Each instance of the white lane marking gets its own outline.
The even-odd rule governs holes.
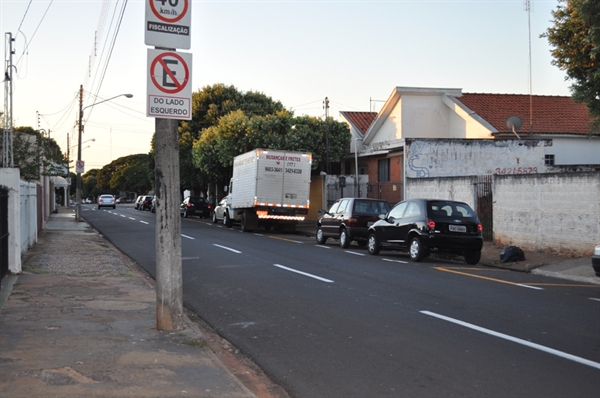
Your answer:
[[[185,260],[189,260],[198,259],[201,257],[182,257],[182,261]]]
[[[518,286],[532,289],[539,290],[545,290],[542,288],[533,286],[522,284],[516,284],[516,286]]]
[[[140,221],[140,222],[145,224],[149,224],[149,223],[144,221]]]
[[[311,274],[290,268],[277,264],[272,264],[275,266],[282,269],[292,272],[300,274],[306,276],[325,282],[330,283],[334,283],[334,281],[330,280]]]
[[[314,246],[321,248],[329,249],[332,247],[322,245],[318,245],[318,244]]]
[[[351,251],[345,251],[346,253],[355,255],[360,256],[365,256],[365,254],[363,253],[359,253]]]
[[[124,218],[126,218],[126,216],[122,214],[120,216]]]
[[[135,221],[135,218],[131,217],[128,218]]]
[[[180,235],[183,237],[191,240],[195,240],[195,238],[182,234]]]
[[[394,262],[406,264],[408,264],[408,262],[406,261],[396,260],[384,258],[382,258],[383,261]]]
[[[600,369],[600,363],[589,360],[566,353],[547,347],[521,339],[478,326],[452,318],[448,317],[428,311],[419,311],[423,314],[438,318],[450,322],[484,333],[533,348],[554,355],[570,360],[595,368]]]
[[[216,244],[213,244],[214,246],[227,250],[231,251],[235,253],[239,253],[238,254],[242,253],[242,252],[228,247]]]
[[[596,301],[600,301],[600,299],[596,298],[588,298],[591,300]]]

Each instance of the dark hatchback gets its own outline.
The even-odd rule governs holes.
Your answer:
[[[388,202],[384,200],[361,198],[341,198],[336,201],[328,211],[321,211],[322,217],[317,221],[316,243],[325,244],[328,238],[339,239],[340,247],[347,248],[354,239],[358,245],[363,246],[367,245],[368,227],[379,220],[379,215],[386,214],[390,210],[390,206]]]
[[[451,254],[464,256],[467,264],[473,265],[479,263],[483,243],[482,226],[476,214],[466,203],[447,200],[412,199],[398,203],[392,210],[369,228],[368,237],[368,250],[370,254],[376,255],[382,250],[397,250],[409,253],[411,260],[418,262],[433,253]]]
[[[152,201],[154,197],[153,195],[141,195],[136,202],[136,208],[143,211],[147,210],[151,210],[152,202]]]
[[[212,207],[206,198],[190,196],[191,197],[186,197],[180,206],[180,215],[186,218],[190,216],[198,216],[202,218],[207,218],[210,216]]]

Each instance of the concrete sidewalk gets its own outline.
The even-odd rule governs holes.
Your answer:
[[[151,283],[114,248],[85,222],[75,223],[73,209],[62,209],[50,218],[35,245],[23,262],[23,274],[4,277],[0,294],[0,397],[82,397],[86,396],[117,397],[256,397],[223,364],[208,347],[201,331],[185,316],[185,330],[173,333],[156,331],[156,293]]]

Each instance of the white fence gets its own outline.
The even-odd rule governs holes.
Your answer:
[[[20,218],[20,242],[21,254],[23,254],[29,250],[37,240],[37,205],[36,184],[34,183],[24,181],[20,181],[20,212],[19,210]]]

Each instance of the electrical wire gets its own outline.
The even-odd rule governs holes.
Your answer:
[[[16,64],[17,65],[19,64],[22,58],[25,54],[27,51],[29,46],[33,40],[37,32],[49,10],[54,0],[51,0],[36,28],[30,40],[25,42],[27,43],[23,50],[22,54],[21,55]],[[31,0],[29,4],[27,9],[28,10],[32,0]],[[17,32],[19,32],[21,26],[19,26],[19,28]],[[26,11],[25,16],[28,12]],[[24,15],[23,21],[25,19]],[[22,24],[23,20],[21,23]]]

